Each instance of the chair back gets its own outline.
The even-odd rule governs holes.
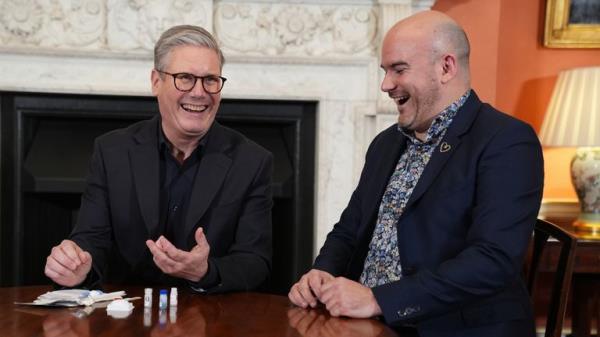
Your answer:
[[[527,279],[527,285],[532,301],[535,299],[535,287],[544,250],[549,238],[557,240],[560,244],[560,250],[551,288],[550,299],[544,337],[560,337],[562,334],[562,328],[572,276],[577,240],[575,236],[559,226],[544,220],[537,219],[534,230],[532,252]]]

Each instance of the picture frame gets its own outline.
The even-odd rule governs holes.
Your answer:
[[[544,34],[544,46],[554,48],[600,48],[600,1],[596,0],[547,0],[546,5],[546,10]]]

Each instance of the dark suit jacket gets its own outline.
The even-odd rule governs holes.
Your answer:
[[[421,336],[533,336],[533,324],[528,296],[520,276],[523,259],[539,209],[543,186],[543,161],[539,141],[531,127],[482,103],[473,91],[467,101],[459,110],[420,178],[397,224],[398,242],[403,277],[398,281],[373,288],[373,292],[387,322],[392,325],[416,324]],[[357,280],[362,271],[382,195],[398,160],[406,145],[406,137],[394,125],[378,135],[369,147],[359,183],[340,219],[328,236],[314,264],[315,268]]]
[[[113,131],[98,138],[95,142],[87,183],[83,196],[77,224],[70,238],[93,256],[93,271],[88,278],[95,276],[104,282],[144,284],[173,284],[176,280],[164,275],[155,265],[144,240],[155,240],[162,234],[159,222],[159,163],[158,128],[160,120],[158,116],[150,120],[139,122],[125,129]],[[221,284],[206,290],[214,292],[255,289],[265,281],[270,273],[272,244],[271,223],[272,196],[271,192],[272,154],[238,133],[215,122],[207,134],[207,139],[196,175],[184,228],[187,241],[179,244],[179,248],[188,251],[195,245],[194,233],[199,226],[203,228],[210,246],[209,274],[218,272]]]

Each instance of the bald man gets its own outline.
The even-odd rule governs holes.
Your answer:
[[[543,162],[540,144],[533,129],[528,125],[481,102],[470,85],[469,42],[463,29],[449,17],[439,12],[426,11],[400,21],[386,34],[382,47],[381,66],[385,74],[381,88],[397,105],[398,123],[381,132],[370,145],[359,183],[340,219],[328,236],[313,266],[290,290],[289,297],[294,304],[306,308],[322,303],[333,316],[362,317],[381,316],[389,325],[405,328],[402,335],[439,336],[534,336],[534,326],[528,294],[520,276],[523,259],[540,206],[543,184]]]

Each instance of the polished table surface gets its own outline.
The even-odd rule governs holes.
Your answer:
[[[330,317],[323,309],[307,310],[292,306],[287,297],[257,293],[236,293],[220,295],[210,295],[194,294],[179,288],[178,306],[160,311],[158,307],[158,288],[153,289],[153,307],[147,311],[143,306],[143,300],[132,301],[135,307],[128,317],[119,319],[108,316],[105,307],[87,308],[49,308],[33,306],[17,305],[13,302],[30,302],[43,293],[53,289],[49,286],[0,288],[0,336],[82,337],[87,336],[199,336],[264,336],[291,337],[296,336],[375,337],[400,336],[382,323],[373,319],[351,319]],[[126,290],[128,297],[143,296],[143,288],[135,287],[124,287],[120,288],[108,287],[106,291]]]

